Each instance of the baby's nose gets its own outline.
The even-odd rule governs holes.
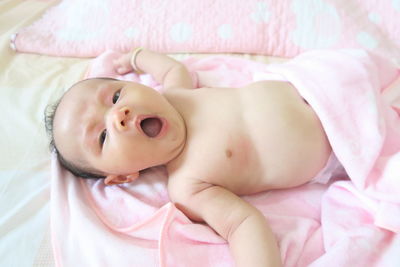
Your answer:
[[[114,111],[114,123],[115,127],[119,130],[125,130],[128,128],[128,124],[127,126],[129,120],[131,111],[130,110],[128,107],[123,107]]]

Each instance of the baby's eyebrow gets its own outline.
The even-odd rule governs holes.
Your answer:
[[[72,86],[70,87],[73,87],[79,84],[84,82],[100,80],[113,81],[121,81],[119,80],[114,78],[106,77],[91,77],[93,78],[88,78],[81,80],[77,82]]]
[[[104,104],[105,99],[107,94],[110,93],[110,88],[113,88],[113,85],[110,84],[110,82],[106,82],[105,84],[104,82],[98,84],[95,89],[95,98],[97,102],[96,104],[100,105]]]
[[[86,120],[88,124],[83,126],[82,135],[82,141],[83,145],[89,149],[91,154],[98,155],[100,152],[99,137],[102,130],[98,125],[97,119],[93,117],[95,115],[91,114],[88,120]],[[94,98],[91,102],[90,100],[88,104],[93,106],[91,107],[96,109],[99,107],[96,105],[100,105],[102,101],[101,100],[102,96],[100,95],[101,93],[101,86],[97,86]],[[86,110],[89,109],[88,106]]]
[[[98,141],[99,141],[98,137],[95,133],[95,126],[93,122],[90,122],[83,130],[83,141],[84,147],[87,147],[92,154],[97,155],[99,154],[100,150],[99,144]]]

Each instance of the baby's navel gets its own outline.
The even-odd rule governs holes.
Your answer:
[[[231,158],[233,154],[231,150],[230,149],[226,149],[225,152],[227,158]]]

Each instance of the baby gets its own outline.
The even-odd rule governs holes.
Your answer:
[[[289,82],[263,81],[250,84],[242,88],[201,88],[193,90],[191,77],[184,65],[166,56],[143,49],[138,49],[133,52],[122,55],[115,63],[115,68],[121,75],[134,70],[151,74],[164,87],[163,94],[141,84],[105,78],[89,79],[77,83],[63,96],[56,109],[51,122],[55,147],[62,165],[80,177],[104,178],[105,184],[110,185],[130,182],[138,178],[140,171],[158,165],[165,165],[169,174],[168,190],[171,201],[193,221],[205,222],[227,241],[237,266],[281,266],[281,259],[277,244],[265,218],[260,211],[239,197],[267,190],[294,187],[312,180],[325,166],[332,152],[324,130],[316,114]]]

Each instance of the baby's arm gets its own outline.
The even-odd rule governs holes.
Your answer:
[[[192,219],[198,221],[204,221],[214,229],[219,234],[228,241],[231,252],[238,267],[250,266],[255,267],[264,267],[268,266],[275,267],[281,266],[281,262],[280,253],[273,235],[270,228],[261,212],[231,192],[219,186],[208,185],[193,194],[187,193],[191,191],[179,189],[180,192],[172,193],[171,196],[177,206],[188,216]]]
[[[118,73],[123,74],[133,70],[134,66],[137,72],[139,70],[152,75],[156,81],[163,85],[165,89],[174,87],[193,88],[192,79],[186,67],[181,63],[165,55],[144,49],[141,49],[135,53],[134,51],[123,55],[118,59],[114,63]],[[135,66],[130,65],[132,61]]]

